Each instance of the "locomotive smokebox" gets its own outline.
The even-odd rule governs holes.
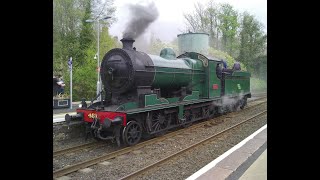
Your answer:
[[[121,41],[123,45],[123,49],[132,50],[133,48],[133,44],[135,41],[135,40],[127,38],[124,38],[119,41]]]

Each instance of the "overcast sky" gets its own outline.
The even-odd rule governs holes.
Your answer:
[[[201,4],[205,4],[210,0],[153,0],[157,6],[159,12],[159,16],[157,20],[151,24],[144,34],[146,37],[152,33],[153,33],[163,41],[167,42],[173,40],[185,27],[185,21],[183,15],[184,13],[188,13],[193,11],[195,2],[201,2]],[[267,0],[216,0],[213,2],[220,3],[228,3],[232,5],[238,12],[242,12],[247,11],[254,16],[264,25],[266,33],[267,23]],[[125,7],[128,4],[139,4],[147,2],[151,2],[152,0],[115,0],[114,4],[117,9],[115,16],[117,17],[118,21],[112,25],[109,32],[112,36],[117,36],[122,39],[122,32],[129,14],[128,13]]]

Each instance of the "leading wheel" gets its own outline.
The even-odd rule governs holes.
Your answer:
[[[127,125],[123,130],[122,136],[123,142],[127,145],[131,146],[136,144],[140,141],[142,134],[142,128],[141,124],[135,121],[131,121],[127,123]]]

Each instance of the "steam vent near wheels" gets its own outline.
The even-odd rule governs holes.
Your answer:
[[[205,33],[184,33],[186,34],[181,34],[177,35],[178,39],[179,54],[182,54],[186,52],[195,52],[206,55],[208,54],[209,42],[209,34]]]

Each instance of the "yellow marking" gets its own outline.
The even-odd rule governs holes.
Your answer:
[[[93,113],[90,113],[89,112],[88,117],[92,119],[97,118],[97,114]]]

